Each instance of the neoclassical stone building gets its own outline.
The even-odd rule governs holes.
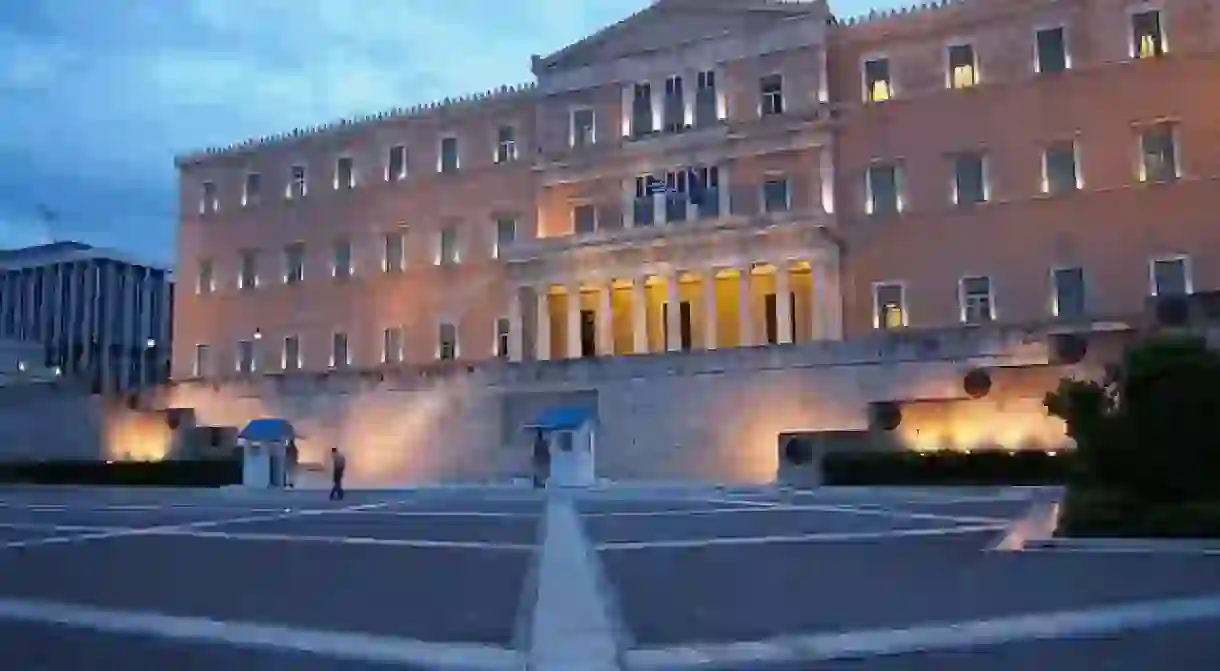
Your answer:
[[[376,481],[497,476],[524,466],[517,429],[530,413],[557,402],[593,406],[603,426],[597,468],[608,477],[773,479],[781,434],[868,428],[870,403],[893,402],[912,407],[898,433],[912,446],[1061,443],[1061,429],[1041,415],[1040,394],[1058,377],[1057,334],[1111,332],[1132,326],[1150,297],[1209,291],[1219,282],[1220,136],[1216,121],[1220,75],[1220,3],[1215,0],[955,0],[856,19],[834,17],[823,0],[659,0],[651,6],[555,53],[532,59],[532,83],[181,156],[179,266],[172,387],[164,403],[194,408],[204,423],[239,425],[260,414],[284,414],[305,425],[315,455],[335,441],[357,446],[356,472]],[[962,371],[998,366],[993,393],[963,411]]]

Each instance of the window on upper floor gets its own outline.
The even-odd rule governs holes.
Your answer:
[[[351,189],[355,187],[356,179],[354,167],[354,160],[350,157],[341,157],[336,160],[335,168],[334,185],[334,189]]]
[[[197,344],[195,348],[192,375],[198,378],[206,377],[211,374],[211,349],[209,345],[205,344]]]
[[[458,140],[455,136],[441,138],[438,161],[438,172],[443,173],[452,173],[458,171],[460,167],[460,161]]]
[[[496,164],[505,163],[517,159],[517,145],[515,128],[510,125],[503,125],[498,128],[497,135],[497,144],[494,159]]]
[[[692,202],[696,207],[699,218],[714,218],[720,216],[721,212],[720,203],[720,172],[718,166],[705,166],[694,169],[692,182],[688,185]]]
[[[242,206],[248,206],[257,205],[261,200],[262,187],[260,174],[256,172],[248,172],[245,176],[243,187],[242,200]]]
[[[388,273],[400,273],[404,271],[406,263],[405,252],[405,245],[406,231],[405,226],[400,226],[398,229],[384,235],[382,241],[382,271]]]
[[[1086,313],[1086,305],[1085,282],[1082,268],[1078,267],[1056,268],[1052,273],[1052,313],[1056,318],[1065,319],[1079,319],[1084,317]]]
[[[496,320],[495,347],[495,355],[500,358],[507,358],[509,355],[509,346],[511,323],[509,319],[503,317]]]
[[[1081,183],[1077,157],[1077,144],[1073,141],[1064,141],[1051,144],[1044,149],[1042,160],[1042,193],[1056,195],[1073,192],[1081,188]]]
[[[1150,290],[1152,296],[1165,296],[1186,295],[1194,292],[1191,277],[1190,259],[1185,256],[1175,256],[1171,257],[1152,259],[1149,264]]]
[[[688,199],[687,188],[687,170],[670,171],[666,172],[665,181],[666,190],[665,197],[665,214],[666,222],[671,223],[686,221]]]
[[[336,332],[332,334],[330,361],[330,368],[347,368],[351,363],[351,358],[349,348],[349,343],[347,334],[343,332]]]
[[[516,239],[517,227],[517,221],[515,217],[507,215],[501,215],[495,218],[495,245],[493,251],[493,256],[499,258],[503,250],[514,243]]]
[[[633,84],[631,108],[631,136],[640,137],[654,132],[654,126],[652,100],[651,86],[647,81]]]
[[[866,195],[866,213],[870,215],[885,215],[896,214],[904,210],[904,206],[901,194],[900,181],[901,170],[897,163],[875,163],[867,169],[865,183]]]
[[[215,290],[214,263],[212,259],[201,259],[198,266],[196,294],[212,294]]]
[[[959,295],[960,317],[963,324],[985,324],[995,320],[994,295],[991,280],[988,276],[963,277],[959,282]]]
[[[307,195],[308,188],[307,183],[307,174],[305,165],[294,165],[290,167],[289,181],[286,187],[285,198],[292,199],[301,198]]]
[[[1161,122],[1146,127],[1142,130],[1139,140],[1141,157],[1139,178],[1141,182],[1161,182],[1172,181],[1180,177],[1179,158],[1177,147],[1177,128],[1173,122]]]
[[[383,329],[382,356],[382,363],[399,363],[403,361],[404,349],[404,336],[403,327],[396,326]]]
[[[597,228],[597,210],[595,205],[590,203],[581,203],[573,206],[571,211],[572,215],[573,230],[575,234],[589,234],[595,232]]]
[[[408,157],[407,148],[402,145],[397,145],[389,148],[388,151],[386,167],[386,181],[398,181],[406,178],[408,170]]]
[[[694,116],[694,122],[697,127],[704,127],[716,124],[720,120],[716,76],[714,69],[698,72]]]
[[[258,271],[258,262],[259,254],[258,250],[249,249],[240,251],[238,282],[238,286],[239,290],[251,290],[255,289],[259,286],[260,282]]]
[[[636,176],[635,189],[635,196],[633,200],[633,226],[649,226],[655,224],[654,196],[649,188],[654,179],[651,175]]]
[[[790,209],[790,198],[789,181],[786,176],[778,175],[770,175],[765,178],[762,189],[763,211],[767,213],[785,212]]]
[[[284,337],[282,345],[281,360],[281,368],[285,371],[296,371],[302,369],[302,351],[300,343],[300,337],[296,335],[290,335]]]
[[[1167,51],[1167,46],[1163,29],[1161,11],[1156,9],[1131,13],[1131,19],[1132,40],[1130,50],[1132,58],[1153,58],[1163,56]]]
[[[284,257],[284,274],[283,276],[284,284],[296,284],[302,282],[304,278],[304,269],[305,247],[303,242],[294,242],[285,246],[283,255]]]
[[[685,116],[684,84],[682,76],[674,75],[667,78],[665,84],[665,94],[663,102],[663,127],[668,132],[679,132],[686,127]]]
[[[438,335],[437,358],[441,360],[453,360],[457,358],[458,353],[457,330],[454,324],[450,323],[441,323],[438,328]]]
[[[975,86],[979,82],[977,59],[974,47],[970,44],[956,44],[948,47],[948,66],[947,79],[949,88],[961,89]]]
[[[200,214],[212,214],[218,211],[219,207],[218,192],[216,183],[212,181],[203,181],[201,188],[201,192],[199,204],[199,210]]]
[[[983,203],[989,201],[989,189],[985,153],[972,151],[958,153],[952,156],[953,182],[952,186],[953,204],[958,205],[965,205]]]
[[[591,146],[596,142],[595,129],[595,111],[590,108],[580,108],[571,110],[571,123],[569,137],[569,146],[579,149]]]
[[[1063,72],[1070,68],[1069,54],[1067,48],[1066,29],[1062,26],[1037,30],[1035,35],[1036,53],[1035,68],[1038,73],[1045,74],[1051,74]]]
[[[347,279],[351,277],[353,273],[352,254],[352,246],[350,240],[346,238],[338,238],[332,244],[332,277],[336,279]]]
[[[873,285],[874,317],[873,315],[874,328],[887,330],[907,327],[907,312],[905,302],[905,286],[900,282],[880,282]]]
[[[869,102],[882,102],[890,99],[893,94],[889,58],[874,58],[864,62],[863,66],[864,88],[864,101]]]
[[[447,265],[456,264],[460,261],[460,257],[458,248],[457,229],[453,226],[446,226],[440,232],[438,241],[437,256],[437,265]]]
[[[766,116],[780,115],[784,113],[783,79],[781,74],[772,74],[760,78],[760,115]]]
[[[235,361],[235,368],[238,373],[245,374],[249,374],[254,372],[256,367],[256,363],[254,342],[250,340],[242,340],[237,343]]]

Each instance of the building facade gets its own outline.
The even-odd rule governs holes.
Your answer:
[[[856,19],[836,19],[821,0],[660,0],[638,13],[532,64],[533,83],[180,157],[179,266],[190,284],[176,296],[173,378],[209,392],[175,397],[232,422],[280,403],[256,388],[263,373],[376,373],[379,383],[406,370],[469,371],[469,379],[425,384],[483,388],[477,406],[500,422],[469,441],[497,446],[509,439],[514,394],[526,391],[593,394],[603,421],[629,418],[607,396],[638,393],[604,380],[675,376],[698,380],[739,370],[732,393],[702,406],[657,406],[752,427],[719,439],[694,432],[660,439],[621,435],[617,447],[705,442],[725,460],[704,468],[695,457],[670,458],[657,472],[757,479],[768,468],[730,454],[733,442],[766,443],[785,431],[867,424],[866,406],[881,399],[938,397],[961,379],[929,350],[898,366],[886,352],[931,338],[994,343],[1019,330],[1016,348],[967,347],[954,355],[988,364],[1048,363],[1048,355],[1013,354],[1035,334],[1114,328],[1142,313],[1148,297],[1216,288],[1220,233],[1220,139],[1216,125],[1220,70],[1220,3],[1215,0],[952,0]],[[760,391],[777,364],[827,371],[826,385],[851,384],[841,395],[812,393],[795,377],[785,392],[806,398],[798,404]],[[767,401],[791,409],[784,419],[737,420]]]
[[[121,252],[74,242],[60,242],[0,252],[0,337],[40,346],[37,359],[22,362],[24,367],[56,369],[67,379],[82,379],[94,393],[116,393],[166,381],[169,372],[173,295],[171,272],[129,258]]]

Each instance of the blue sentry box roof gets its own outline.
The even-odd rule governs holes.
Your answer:
[[[252,420],[239,434],[239,438],[254,441],[283,441],[294,439],[298,437],[293,426],[288,420],[280,418],[263,418]]]
[[[588,423],[596,421],[596,413],[590,409],[577,407],[560,407],[548,409],[539,414],[534,421],[526,424],[523,428],[534,430],[538,429],[545,430],[574,430]]]

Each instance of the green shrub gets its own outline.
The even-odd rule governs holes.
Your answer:
[[[0,483],[12,483],[56,485],[207,487],[216,487],[240,483],[242,467],[239,460],[224,459],[220,460],[173,460],[149,462],[59,461],[0,463]]]
[[[884,452],[842,452],[825,454],[822,461],[822,482],[830,485],[990,486],[1064,484],[1072,473],[1074,459],[1071,453],[1052,454],[1040,451],[1010,451],[992,450],[966,452],[948,450],[924,453],[906,451]]]
[[[1117,491],[1092,488],[1071,488],[1063,504],[1057,532],[1061,536],[1103,537],[1220,538],[1220,502],[1164,503],[1151,503]]]

